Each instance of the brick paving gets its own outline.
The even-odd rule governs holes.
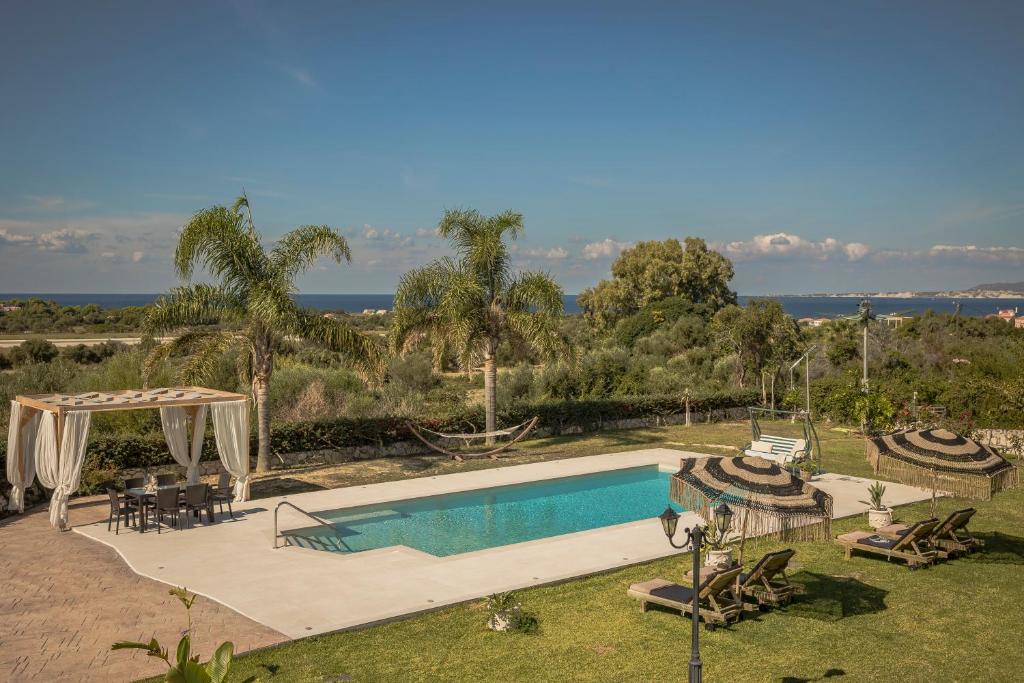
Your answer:
[[[186,612],[175,597],[168,595],[168,585],[135,575],[112,549],[72,532],[61,533],[50,527],[45,506],[39,506],[23,515],[0,520],[0,681],[128,681],[163,672],[164,662],[148,657],[140,651],[110,651],[110,645],[117,640],[148,640],[154,636],[173,653],[186,622]],[[233,640],[237,652],[282,642],[285,636],[200,595],[193,607],[193,647],[205,660],[222,640]],[[104,496],[71,501],[70,523],[85,524],[106,518],[109,507]]]

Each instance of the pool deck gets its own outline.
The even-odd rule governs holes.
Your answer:
[[[189,588],[292,638],[366,625],[422,612],[499,592],[546,584],[680,553],[669,546],[656,518],[440,558],[402,545],[348,555],[290,546],[273,549],[273,509],[283,499],[311,512],[379,503],[647,465],[677,467],[681,458],[707,455],[661,448],[505,467],[267,498],[234,506],[237,519],[181,531],[108,533],[105,522],[75,527],[74,531],[114,548],[137,574],[170,584]],[[862,514],[866,479],[824,473],[813,483],[833,496],[835,518]],[[888,504],[899,505],[927,499],[931,491],[887,482]],[[281,529],[309,527],[310,520],[289,508],[280,508]],[[697,515],[684,512],[679,526],[692,525]]]

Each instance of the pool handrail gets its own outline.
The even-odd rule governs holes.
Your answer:
[[[335,533],[337,532],[337,528],[333,525],[322,519],[288,501],[280,501],[276,506],[274,510],[274,543],[273,548],[277,549],[284,546],[278,546],[278,539],[282,536],[278,532],[278,513],[281,506],[286,505],[303,514]]]

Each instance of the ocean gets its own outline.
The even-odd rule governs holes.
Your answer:
[[[898,313],[919,314],[927,310],[943,313],[953,313],[956,301],[962,303],[962,314],[969,316],[984,316],[1006,308],[1024,310],[1024,299],[962,298],[958,299],[922,297],[918,298],[901,298],[873,297],[872,302],[874,311],[879,314]],[[16,293],[0,293],[0,301],[36,298],[54,301],[62,305],[83,305],[94,304],[104,308],[146,305],[155,301],[160,294]],[[832,317],[855,314],[860,299],[852,297],[792,296],[779,295],[768,297],[778,300],[786,311],[795,318],[812,317]],[[392,309],[393,294],[298,294],[298,301],[303,306],[326,311],[360,312],[366,309]],[[565,311],[571,314],[581,312],[574,295],[565,295]],[[740,304],[754,297],[740,296]]]

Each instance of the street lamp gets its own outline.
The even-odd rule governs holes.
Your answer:
[[[669,506],[659,517],[665,534],[673,548],[682,549],[690,547],[693,555],[693,591],[691,647],[691,658],[689,664],[689,683],[702,683],[702,664],[699,652],[699,603],[698,588],[700,584],[700,549],[705,542],[704,530],[699,524],[685,529],[686,539],[678,546],[674,540],[680,516]],[[727,504],[723,503],[715,507],[713,514],[718,532],[723,538],[730,526],[733,514]]]

